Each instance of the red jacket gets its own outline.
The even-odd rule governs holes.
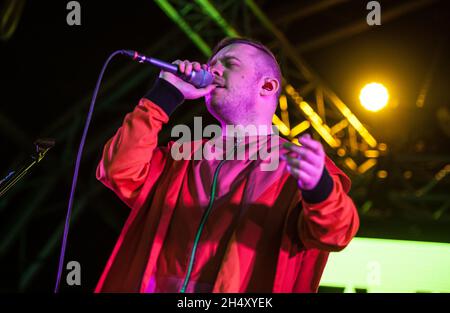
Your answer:
[[[230,198],[215,210],[242,210],[242,214],[237,216],[225,245],[218,248],[221,254],[212,282],[214,292],[316,292],[330,251],[339,251],[346,247],[358,230],[359,222],[356,208],[347,194],[350,188],[350,179],[327,157],[325,168],[333,182],[331,192],[319,203],[306,202],[294,178],[285,170],[286,164],[281,160],[275,172],[264,172],[257,167],[241,169],[248,171],[237,179],[227,192]],[[167,243],[168,238],[173,238],[174,229],[180,229],[184,225],[175,225],[182,217],[175,217],[185,210],[192,209],[198,195],[189,185],[199,161],[191,160],[174,160],[171,156],[172,141],[165,147],[157,146],[157,134],[170,118],[160,106],[143,97],[132,113],[127,114],[122,126],[104,147],[103,155],[97,169],[97,179],[117,194],[131,209],[129,216],[95,290],[97,292],[146,292],[159,269],[161,253]],[[192,142],[193,151],[204,146],[205,140]],[[278,149],[283,150],[282,143],[286,141],[280,137]],[[221,217],[216,217],[214,223],[224,221]],[[199,177],[205,181],[211,181],[211,177]],[[202,240],[208,241],[208,232]],[[208,176],[210,172],[205,171],[202,175]],[[186,260],[191,252],[186,251]],[[234,201],[242,201],[236,206]],[[201,259],[202,250],[198,250]]]

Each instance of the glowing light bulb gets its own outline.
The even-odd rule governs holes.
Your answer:
[[[379,111],[387,105],[389,98],[389,94],[386,88],[382,84],[376,83],[370,83],[363,87],[360,93],[359,99],[360,99],[362,105],[368,110],[375,112]]]

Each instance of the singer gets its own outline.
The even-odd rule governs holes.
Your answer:
[[[199,89],[170,72],[162,71],[151,90],[141,99],[133,111],[125,116],[122,126],[106,144],[96,174],[97,178],[132,209],[118,240],[96,287],[96,292],[312,292],[316,292],[330,251],[340,251],[347,246],[358,230],[359,220],[355,206],[348,194],[351,181],[325,154],[322,144],[305,134],[298,139],[302,146],[295,145],[280,137],[277,145],[271,148],[272,157],[279,157],[280,161],[274,171],[262,171],[259,166],[263,160],[173,159],[171,152],[173,141],[166,146],[158,146],[158,133],[168,121],[172,112],[186,100],[204,97],[207,109],[219,122],[223,131],[227,125],[264,126],[270,130],[281,90],[281,73],[277,61],[269,49],[257,41],[243,38],[226,38],[216,46],[206,65],[188,61],[175,61],[179,71],[189,77],[192,71],[206,70],[214,75],[213,83]],[[230,136],[227,132],[223,132],[220,140],[233,142],[235,148],[243,147],[252,152],[255,137],[264,137],[266,141],[279,135],[273,133]],[[206,140],[191,142],[193,150],[202,148]]]

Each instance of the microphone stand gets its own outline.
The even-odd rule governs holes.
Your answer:
[[[30,169],[42,160],[48,151],[55,145],[55,141],[52,139],[39,139],[34,142],[36,149],[34,154],[30,158],[18,171],[10,171],[5,178],[0,180],[0,198],[4,196],[9,189],[11,188],[30,171]]]

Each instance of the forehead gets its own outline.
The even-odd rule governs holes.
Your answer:
[[[228,45],[223,48],[216,53],[210,60],[210,61],[220,59],[224,57],[231,56],[232,56],[236,57],[240,59],[244,59],[253,58],[258,51],[258,49],[250,45],[243,43],[235,43]]]

